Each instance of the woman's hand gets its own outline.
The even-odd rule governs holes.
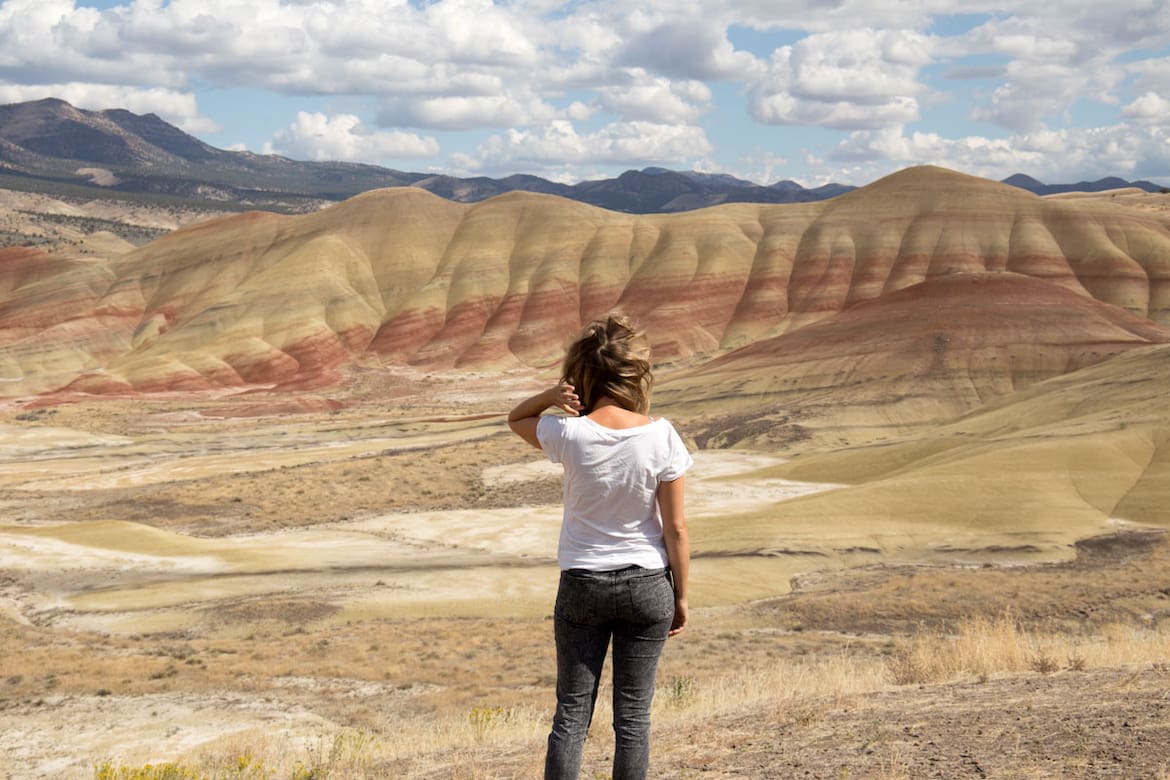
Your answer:
[[[554,400],[548,405],[558,407],[571,416],[579,416],[582,405],[573,385],[567,382],[562,382],[557,385],[549,389],[546,393],[550,393]]]
[[[686,627],[688,620],[688,607],[686,598],[676,598],[674,616],[668,637],[672,637],[683,631]]]
[[[523,401],[510,412],[507,419],[511,430],[538,449],[541,448],[536,432],[541,413],[546,409],[554,406],[573,416],[579,416],[582,409],[582,405],[573,385],[563,381]]]

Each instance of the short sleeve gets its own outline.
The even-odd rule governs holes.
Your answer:
[[[679,434],[669,422],[665,420],[668,431],[667,438],[667,461],[665,466],[658,476],[658,482],[670,482],[681,478],[693,464],[693,460]]]
[[[565,418],[555,415],[544,415],[538,420],[536,435],[542,449],[551,462],[558,464],[562,462],[566,433]]]

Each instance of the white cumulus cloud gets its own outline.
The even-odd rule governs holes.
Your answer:
[[[267,153],[278,153],[296,159],[346,161],[377,161],[398,158],[433,157],[439,153],[439,144],[435,139],[398,131],[366,131],[359,117],[348,114],[339,114],[331,117],[319,112],[298,112],[295,121],[288,127],[276,133],[264,150]]]
[[[711,90],[705,83],[692,80],[677,82],[661,77],[652,77],[642,71],[635,71],[633,83],[604,87],[599,90],[598,104],[605,110],[618,115],[625,120],[642,120],[662,124],[692,123],[704,112],[712,96]]]
[[[1011,13],[995,16],[963,35],[940,41],[940,49],[953,56],[1007,56],[999,84],[971,108],[973,119],[991,122],[1018,133],[1036,131],[1052,123],[1065,124],[1064,114],[1079,102],[1088,101],[1104,105],[1118,105],[1128,77],[1145,66],[1140,62],[1125,62],[1123,57],[1135,46],[1170,44],[1170,15],[1160,0],[1119,0],[1115,3],[1099,1],[1057,0],[1050,4],[1032,7],[1021,4],[1010,9]]]
[[[931,61],[932,43],[929,38],[913,32],[860,29],[810,35],[793,45],[780,48],[773,53],[767,76],[756,83],[752,91],[750,110],[755,120],[768,124],[802,124],[844,129],[873,128],[902,124],[915,120],[919,114],[918,96],[928,90],[918,79],[918,70]]]
[[[477,156],[483,168],[506,169],[513,167],[557,167],[567,164],[616,164],[627,165],[676,164],[708,154],[713,149],[701,127],[687,125],[665,125],[639,121],[613,123],[595,132],[582,134],[567,120],[556,120],[543,126],[525,129],[512,129],[489,138],[480,145]]]
[[[1116,102],[1111,94],[1124,75],[1119,67],[1103,64],[1090,68],[1051,63],[1035,63],[1028,65],[1013,62],[1007,70],[1005,83],[994,90],[988,104],[974,107],[971,113],[973,119],[991,122],[1019,132],[1035,130],[1045,125],[1047,120],[1057,118],[1079,100],[1094,98],[1101,102]]]
[[[385,126],[400,126],[455,130],[479,128],[494,128],[539,123],[553,119],[558,115],[558,111],[535,95],[506,93],[483,95],[453,95],[391,98],[383,101],[378,116],[378,123]]]
[[[763,70],[763,65],[752,53],[735,49],[722,28],[700,17],[684,20],[675,17],[628,37],[616,54],[616,62],[620,65],[647,69],[679,79],[738,79]]]
[[[1022,171],[1045,182],[1065,182],[1109,176],[1170,177],[1170,129],[1165,126],[1136,128],[1124,124],[1099,128],[1044,130],[995,139],[978,136],[947,138],[936,133],[910,132],[898,127],[852,133],[836,147],[830,156],[831,163],[844,164],[838,170],[841,180],[862,183],[909,165],[934,164],[998,180]]]
[[[1143,124],[1166,124],[1170,119],[1170,101],[1155,92],[1150,91],[1145,93],[1126,106],[1122,112],[1123,116]]]
[[[781,149],[788,160],[859,175],[870,166],[952,161],[996,171],[1011,164],[1037,177],[1050,168],[1063,181],[1062,163],[1082,165],[1086,174],[1107,165],[1128,166],[1148,177],[1165,156],[1158,128],[1165,128],[1170,98],[1170,8],[1165,0],[922,0],[887,4],[866,0],[468,0],[125,0],[94,9],[72,0],[0,0],[0,99],[8,103],[53,95],[83,107],[153,112],[194,134],[217,129],[196,103],[205,90],[224,90],[215,106],[256,90],[283,96],[266,108],[309,96],[335,114],[273,115],[270,147],[294,156],[341,159],[433,158],[439,147],[429,131],[459,134],[443,150],[460,170],[530,165],[564,178],[623,164],[738,166],[749,156],[767,159],[760,143],[798,141]],[[376,116],[375,126],[363,127],[353,114]],[[223,110],[215,119],[229,126],[235,117]],[[749,166],[781,175],[776,164]]]

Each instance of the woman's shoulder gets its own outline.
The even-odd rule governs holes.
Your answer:
[[[582,418],[564,414],[546,414],[541,416],[538,422],[538,426],[548,428],[564,429],[579,423]]]
[[[659,417],[654,420],[653,425],[660,431],[659,440],[672,452],[685,452],[689,449],[682,436],[668,418],[663,417]]]

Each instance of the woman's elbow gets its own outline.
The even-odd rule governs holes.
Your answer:
[[[509,419],[508,424],[511,431],[529,444],[538,449],[542,449],[537,433],[537,428],[538,418],[530,418]]]

